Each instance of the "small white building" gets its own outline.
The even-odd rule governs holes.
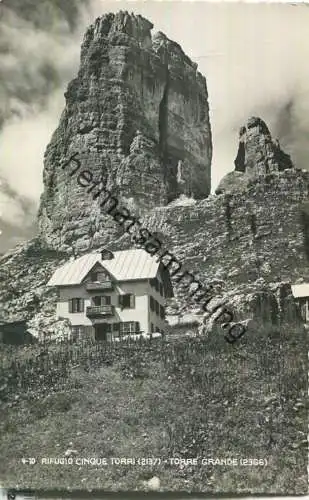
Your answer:
[[[142,249],[129,250],[112,252],[105,250],[99,253],[90,253],[67,263],[56,270],[46,285],[58,288],[58,298],[56,314],[58,318],[67,318],[72,326],[72,335],[74,339],[90,337],[96,340],[110,340],[114,338],[141,333],[166,332],[167,322],[165,318],[165,299],[173,296],[172,286],[168,270],[155,258]]]
[[[293,297],[294,297],[297,304],[299,305],[301,313],[302,318],[304,322],[309,322],[309,283],[299,283],[301,284],[296,284],[291,286],[292,290]]]

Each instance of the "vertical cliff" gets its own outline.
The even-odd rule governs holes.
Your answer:
[[[39,214],[39,222],[41,233],[49,243],[59,244],[74,239],[74,228],[80,224],[85,228],[84,232],[79,228],[79,239],[86,235],[87,218],[97,227],[101,219],[99,207],[91,200],[61,168],[61,163],[77,152],[83,168],[91,169],[95,179],[101,179],[104,185],[118,195],[131,200],[138,206],[145,208],[167,204],[182,192],[198,199],[206,197],[210,191],[210,169],[212,149],[206,80],[197,70],[197,65],[186,56],[180,46],[160,32],[152,37],[151,32],[153,25],[141,16],[120,12],[99,17],[87,30],[82,44],[80,67],[77,77],[69,84],[65,97],[67,102],[59,124],[46,150],[44,172],[44,187]]]

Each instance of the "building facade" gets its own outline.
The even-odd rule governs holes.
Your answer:
[[[292,293],[294,298],[300,309],[301,316],[303,320],[305,323],[309,323],[309,283],[302,283],[298,284],[292,285]]]
[[[114,252],[105,251],[85,255],[57,269],[48,283],[48,286],[55,286],[58,290],[58,297],[56,314],[58,318],[65,318],[70,320],[73,339],[90,337],[96,340],[109,340],[142,333],[150,334],[156,332],[165,333],[168,324],[165,318],[165,299],[174,295],[168,271],[150,255],[145,250],[139,249]]]
[[[14,321],[8,322],[0,321],[0,343],[6,344],[15,345],[31,344],[35,342],[35,339],[30,333],[27,329],[27,323],[24,319],[19,321]]]

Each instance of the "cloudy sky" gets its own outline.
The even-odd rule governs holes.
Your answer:
[[[85,28],[99,15],[122,9],[139,13],[153,22],[154,32],[160,30],[180,44],[185,52],[199,65],[199,70],[207,77],[214,150],[212,173],[212,184],[214,189],[223,175],[234,168],[233,164],[237,149],[238,130],[244,121],[252,114],[261,116],[268,124],[273,134],[292,158],[298,167],[309,168],[307,145],[309,130],[309,41],[308,37],[309,9],[306,5],[187,2],[118,1],[94,0],[47,0],[43,3],[36,0],[0,0],[0,231],[0,253],[35,233],[34,221],[42,186],[43,155],[64,105],[63,94],[70,79],[74,77],[78,69],[80,45]]]

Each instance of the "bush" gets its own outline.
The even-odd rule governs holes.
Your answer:
[[[139,352],[135,352],[130,358],[129,360],[122,361],[120,364],[120,369],[124,378],[130,378],[134,379],[135,378],[142,379],[149,378],[150,375],[149,370],[149,363],[145,357],[145,353]]]
[[[73,396],[66,393],[56,393],[48,396],[41,400],[37,401],[33,401],[30,407],[30,411],[36,418],[41,419],[47,417],[51,413],[66,412],[70,410],[75,400]]]

